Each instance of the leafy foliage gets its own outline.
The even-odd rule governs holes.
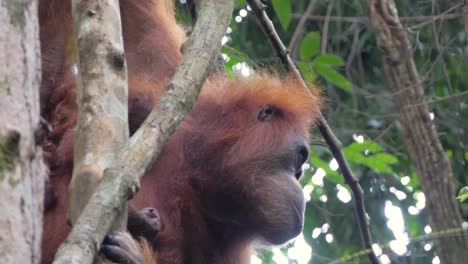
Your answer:
[[[362,187],[374,242],[380,246],[382,253],[393,263],[406,263],[419,264],[432,263],[434,256],[433,240],[427,232],[428,228],[424,201],[419,180],[403,144],[401,129],[389,90],[384,85],[381,52],[377,46],[373,30],[364,18],[368,15],[367,4],[361,1],[318,1],[312,14],[325,16],[329,4],[333,3],[331,15],[335,17],[355,17],[354,22],[327,21],[328,27],[324,26],[326,21],[317,17],[306,22],[296,47],[290,47],[292,57],[306,81],[321,84],[327,107],[323,111],[336,135],[342,142],[344,155]],[[466,146],[468,139],[468,107],[466,94],[468,87],[468,54],[466,37],[459,17],[430,21],[403,19],[413,49],[416,66],[420,73],[435,126],[452,165],[458,189],[468,185],[468,152]],[[310,168],[306,169],[301,180],[307,201],[303,238],[313,252],[309,261],[300,261],[291,257],[288,263],[329,263],[346,259],[346,263],[367,263],[366,255],[362,253],[362,244],[354,213],[354,206],[345,194],[349,192],[329,150],[320,146],[311,146]],[[253,14],[249,12],[240,22],[231,21],[231,33],[226,34],[229,40],[222,51],[227,57],[225,67],[230,74],[238,74],[237,68],[243,63],[252,68],[260,67],[282,72],[282,66],[261,30]],[[309,0],[274,0],[263,2],[268,6],[266,10],[285,45],[289,43],[301,17],[309,4]],[[453,1],[408,1],[396,0],[400,17],[427,16],[437,15],[454,6]],[[389,207],[401,212],[402,227],[409,240],[404,254],[398,254],[388,244],[398,239],[401,234],[390,229],[388,213]],[[266,263],[284,263],[275,258],[278,252],[287,257],[296,244],[289,244],[279,252],[263,251],[257,255]],[[468,223],[467,187],[460,190],[459,198],[465,218]],[[245,0],[238,0],[236,13],[248,9]],[[322,45],[322,38],[326,35],[326,45]],[[424,238],[416,241],[415,237]]]
[[[392,173],[394,172],[390,165],[398,162],[398,158],[391,154],[382,152],[382,147],[376,143],[371,141],[365,141],[361,143],[354,142],[347,146],[342,150],[348,161],[358,164],[363,165],[373,170],[378,173]]]
[[[468,200],[468,186],[464,186],[466,187],[461,188],[457,197],[458,200],[460,200],[460,202],[465,202],[463,201]]]
[[[308,32],[310,33],[306,34],[300,45],[299,54],[301,60],[305,61],[309,60],[320,52],[320,33],[318,32]]]
[[[348,80],[333,68],[344,66],[344,62],[340,57],[333,54],[328,54],[318,55],[320,51],[320,43],[321,41],[319,32],[309,32],[305,36],[300,45],[299,52],[299,58],[302,60],[299,64],[299,68],[307,81],[312,81],[316,79],[317,74],[324,78],[329,82],[346,91],[351,93],[351,86]],[[314,57],[315,57],[310,64],[306,62],[309,61]]]
[[[291,1],[289,0],[272,0],[271,2],[273,7],[284,30],[287,30],[290,24],[292,15],[291,6]]]

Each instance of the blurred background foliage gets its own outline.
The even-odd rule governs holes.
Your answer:
[[[320,84],[326,103],[323,112],[335,133],[344,145],[343,151],[353,171],[362,185],[374,243],[374,249],[383,263],[439,263],[432,242],[438,234],[432,233],[425,214],[425,197],[421,190],[418,178],[404,147],[400,132],[400,127],[389,90],[384,85],[380,51],[377,45],[375,35],[368,22],[367,2],[361,0],[329,1],[299,0],[273,0],[265,2],[269,14],[280,36],[307,82]],[[396,4],[402,22],[410,39],[417,68],[422,79],[432,118],[453,167],[455,184],[457,191],[468,184],[468,99],[468,60],[467,37],[464,32],[460,1],[396,0]],[[251,258],[253,263],[367,263],[355,217],[354,208],[349,189],[344,183],[331,153],[322,146],[311,146],[311,156],[301,180],[307,202],[305,224],[303,234],[295,241],[279,249],[261,251]],[[245,0],[237,0],[231,24],[223,40],[223,56],[228,74],[249,75],[253,69],[259,68],[283,72],[281,63],[274,53]],[[190,20],[184,0],[180,0],[180,20],[189,23]],[[468,222],[468,203],[460,200],[463,216]],[[319,140],[320,136],[316,130],[311,130],[313,138]],[[307,11],[311,14],[300,24],[301,19]]]

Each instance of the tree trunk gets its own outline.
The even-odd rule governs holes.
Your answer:
[[[37,13],[37,1],[19,0],[0,0],[0,127],[0,259],[2,263],[40,263],[40,244],[42,233],[42,223],[45,171],[42,161],[42,153],[35,136],[39,122],[39,98],[40,64],[39,43]]]
[[[463,220],[457,207],[453,185],[451,166],[438,137],[436,129],[431,119],[424,96],[424,91],[413,58],[411,47],[406,34],[399,20],[396,7],[393,0],[370,0],[370,20],[376,32],[379,45],[383,50],[383,68],[387,86],[392,90],[394,102],[397,109],[403,137],[406,147],[420,181],[426,197],[427,212],[430,225],[435,232],[441,232],[456,228],[461,228]],[[468,258],[468,237],[461,235],[462,231],[461,232],[442,238],[435,239],[436,251],[442,263],[452,264],[459,263],[465,263]]]

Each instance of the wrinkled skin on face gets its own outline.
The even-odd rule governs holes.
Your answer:
[[[205,91],[184,126],[185,136],[185,161],[199,173],[194,173],[191,182],[201,197],[201,204],[208,220],[214,226],[220,225],[240,236],[245,233],[269,244],[280,245],[297,236],[302,230],[305,204],[301,188],[297,180],[302,173],[302,166],[309,154],[307,142],[308,136],[307,125],[310,121],[302,111],[310,110],[310,106],[306,107],[297,99],[298,105],[291,105],[293,88],[287,86],[295,83],[282,83],[278,80],[271,80],[267,92],[257,86],[266,84],[239,83],[236,85],[245,85],[243,92],[227,95],[225,91]],[[236,89],[235,84],[228,84],[225,89]],[[215,165],[206,166],[207,162]],[[284,101],[289,96],[290,101]],[[299,111],[298,107],[305,107]],[[275,91],[281,94],[274,95]]]

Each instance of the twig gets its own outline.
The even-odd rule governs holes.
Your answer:
[[[311,145],[320,146],[327,148],[328,148],[328,144],[324,141],[320,140],[312,140],[308,143]]]
[[[323,23],[323,27],[321,41],[321,53],[324,54],[326,53],[327,44],[328,34],[329,25],[330,19],[330,15],[333,9],[334,1],[329,1],[327,8],[326,15],[326,17]]]
[[[443,97],[437,97],[433,99],[428,101],[427,103],[429,104],[433,104],[448,100],[454,99],[458,97],[461,97],[468,96],[468,91],[464,91],[462,92],[456,93]]]
[[[160,154],[163,146],[178,125],[190,110],[197,97],[199,91],[210,71],[212,61],[220,51],[221,39],[225,32],[233,9],[233,0],[201,0],[197,3],[199,14],[192,35],[184,45],[184,56],[161,99],[159,104],[153,110],[143,124],[118,153],[111,169],[106,170],[102,179],[97,189],[84,209],[69,236],[59,249],[54,263],[91,263],[104,237],[109,230],[114,219],[118,213],[118,208],[137,192],[140,179]]]
[[[455,13],[457,14],[442,14],[431,16],[422,16],[402,17],[400,18],[401,22],[428,22],[435,20],[447,20],[456,19],[462,16],[462,14]],[[360,16],[354,16],[350,17],[342,16],[330,16],[328,18],[330,22],[343,23],[359,23],[364,24],[369,23],[368,17]],[[315,21],[324,21],[328,16],[313,15],[309,15],[306,20]],[[293,14],[291,18],[298,19],[302,19],[303,15],[301,14]]]
[[[314,9],[317,2],[317,0],[311,0],[300,20],[297,26],[289,44],[288,48],[294,56],[296,50],[298,45],[298,42],[302,35],[304,31],[305,25],[307,21],[307,19],[312,13]]]
[[[342,145],[335,136],[328,125],[324,116],[320,113],[318,124],[318,128],[329,147],[340,168],[346,183],[350,186],[354,196],[356,216],[357,216],[361,234],[365,249],[369,250],[368,256],[371,263],[374,264],[379,264],[380,262],[372,249],[372,243],[363,196],[363,191],[357,180],[353,175],[348,166],[341,150]],[[292,61],[287,50],[278,35],[274,27],[272,22],[265,12],[265,6],[258,0],[247,0],[252,10],[255,14],[259,23],[267,36],[273,48],[288,71],[294,75],[300,83],[301,82],[305,89],[308,89],[298,70]]]
[[[450,19],[459,18],[462,15],[460,14],[453,14],[453,16],[457,15],[456,17],[452,17],[450,18],[450,12],[457,10],[462,6],[462,3],[459,3],[447,9],[441,13],[437,15],[432,19],[424,20],[426,21],[421,21],[419,24],[413,25],[410,27],[408,27],[408,30],[412,30],[414,28],[419,28],[424,26],[428,24],[434,22],[432,21],[439,20],[435,18],[443,18],[446,16]],[[400,17],[400,23],[403,22]]]
[[[439,40],[439,36],[440,30],[436,30],[436,22],[434,19],[432,22],[433,41],[434,39],[435,49],[436,49],[438,53],[444,53],[444,51],[441,47]],[[441,57],[441,62],[443,71],[446,79],[449,92],[452,94],[453,90],[446,63],[445,62],[443,54]],[[435,1],[432,1],[432,11],[434,14],[435,10]]]

